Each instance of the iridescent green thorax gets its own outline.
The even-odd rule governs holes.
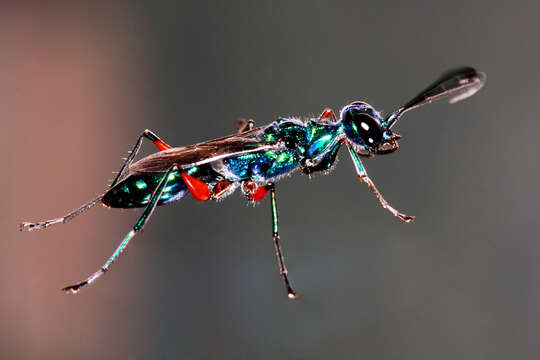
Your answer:
[[[277,150],[270,150],[242,155],[225,159],[223,162],[228,171],[232,176],[230,180],[244,180],[249,179],[261,182],[276,178],[288,173],[311,160],[315,159],[328,162],[327,159],[323,159],[326,153],[330,154],[331,163],[324,166],[328,169],[335,159],[339,146],[333,148],[342,132],[340,124],[336,123],[325,123],[312,120],[305,122],[293,119],[279,119],[265,128],[260,136],[267,143],[280,145]]]
[[[307,124],[307,135],[308,149],[306,156],[313,159],[328,151],[330,146],[334,143],[342,131],[342,127],[340,123],[335,124],[331,123],[321,123],[311,120]]]

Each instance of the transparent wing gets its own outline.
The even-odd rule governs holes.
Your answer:
[[[388,127],[391,127],[401,115],[410,110],[441,99],[448,99],[449,103],[453,104],[469,97],[473,95],[482,88],[486,80],[486,75],[471,67],[461,67],[447,72],[440,76],[438,80],[433,83],[402,107],[390,115],[386,120]]]
[[[207,163],[232,156],[236,156],[248,153],[269,150],[280,146],[279,144],[265,141],[261,135],[264,131],[266,127],[261,127],[239,134],[235,134],[220,138],[188,146],[174,148],[156,153],[150,155],[132,164],[129,170],[131,172],[159,172],[166,171],[171,165],[175,164],[181,168],[185,168]]]

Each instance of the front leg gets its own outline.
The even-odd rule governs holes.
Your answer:
[[[336,161],[339,150],[342,144],[342,141],[337,141],[327,152],[325,155],[314,164],[314,159],[306,159],[303,166],[301,168],[304,174],[310,175],[316,172],[321,172],[326,173],[330,171],[333,167]]]
[[[366,183],[369,187],[372,192],[377,198],[383,208],[387,210],[395,216],[405,222],[411,222],[416,218],[413,216],[408,216],[399,212],[391,206],[388,203],[382,196],[372,181],[368,176],[367,172],[364,167],[362,163],[356,153],[348,143],[347,145],[348,149],[353,161],[359,180]]]

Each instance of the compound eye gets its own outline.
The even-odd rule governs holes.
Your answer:
[[[367,114],[363,114],[357,117],[357,121],[359,122],[359,134],[362,139],[364,143],[370,146],[373,146],[379,143],[382,139],[382,132],[377,121]]]
[[[359,138],[366,146],[373,147],[377,145],[382,141],[383,133],[377,120],[360,109],[350,108],[345,115],[345,121],[350,127],[349,131],[353,141]]]

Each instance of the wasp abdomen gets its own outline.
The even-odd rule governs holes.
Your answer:
[[[102,203],[107,206],[115,208],[136,208],[145,207],[148,203],[152,194],[158,185],[163,173],[155,172],[157,173],[131,174],[112,188],[103,196]],[[157,205],[163,205],[178,200],[184,196],[189,191],[181,177],[179,172],[172,172],[169,176],[169,181],[162,194]]]

